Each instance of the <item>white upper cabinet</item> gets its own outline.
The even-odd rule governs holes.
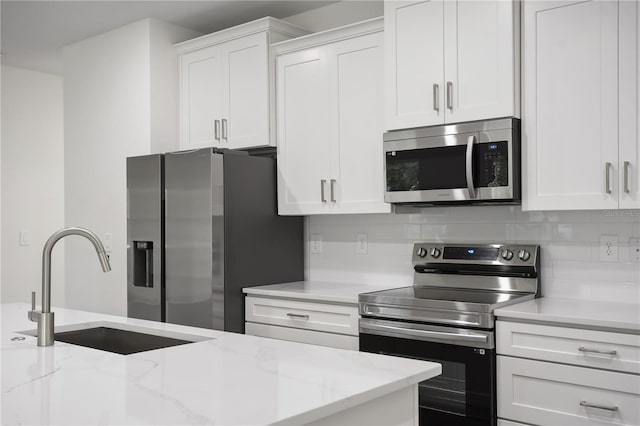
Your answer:
[[[619,3],[620,35],[620,63],[619,76],[620,80],[619,141],[618,175],[619,199],[619,207],[625,209],[640,209],[640,76],[640,5],[633,1],[624,1]]]
[[[273,49],[275,55],[277,91],[278,187],[278,209],[280,215],[304,215],[334,213],[373,213],[390,212],[390,206],[383,201],[382,125],[383,107],[383,23],[381,18],[304,37],[275,45]]]
[[[637,110],[637,2],[591,1],[526,2],[524,6],[523,39],[523,99],[524,188],[523,209],[528,210],[603,209],[623,207],[639,208],[637,167],[638,161]],[[628,161],[627,174],[627,194],[624,187],[624,161]]]
[[[222,54],[220,46],[212,46],[182,56],[180,61],[181,71],[181,147],[185,149],[198,147],[219,146],[219,137],[222,113]]]
[[[191,40],[176,45],[180,58],[180,137],[182,150],[207,147],[244,148],[275,145],[272,129],[273,115],[270,110],[273,83],[269,65],[269,47],[271,43],[306,34],[302,29],[272,18],[267,17],[245,24]]]
[[[519,80],[520,69],[519,64],[519,2],[499,0],[495,1],[486,1],[444,1],[444,35],[445,117],[445,122],[450,123],[520,115]]]
[[[443,0],[429,1],[385,1],[385,49],[386,53],[385,68],[385,85],[386,125],[387,129],[410,128],[444,123],[444,106],[443,101],[444,79],[444,59]]]
[[[505,1],[445,1],[441,0],[419,1],[389,1],[385,2],[386,91],[386,126],[388,130],[520,115],[519,80],[519,2]]]
[[[331,122],[335,124],[332,128],[331,140],[335,142],[332,160],[332,173],[335,210],[343,213],[358,212],[390,212],[390,205],[384,202],[383,162],[382,157],[383,110],[381,106],[383,102],[383,32],[375,33],[334,43],[328,46],[330,86],[334,95]]]
[[[223,45],[223,61],[222,84],[224,91],[222,98],[222,127],[221,137],[223,147],[238,148],[267,145],[269,132],[269,76],[268,67],[257,65],[269,63],[268,35],[264,32],[229,41]]]
[[[331,154],[329,121],[330,108],[327,56],[325,48],[314,48],[289,53],[276,58],[277,114],[278,155],[277,159],[278,173],[278,197],[280,214],[301,214],[312,211],[318,214],[331,206],[327,202],[327,181],[331,164]]]

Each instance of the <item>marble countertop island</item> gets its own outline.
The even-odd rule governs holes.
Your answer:
[[[439,364],[216,331],[65,309],[54,308],[57,330],[78,328],[77,324],[86,323],[138,331],[143,328],[156,334],[177,337],[184,335],[196,336],[199,342],[129,355],[122,355],[59,342],[51,347],[37,347],[36,338],[19,333],[36,327],[27,318],[28,304],[1,304],[1,360],[2,424],[54,424],[81,425],[116,424],[139,425],[203,424],[218,425],[327,424],[322,421],[358,407],[375,407],[374,403],[387,395],[409,395],[408,403],[417,404],[417,383],[441,373]]]

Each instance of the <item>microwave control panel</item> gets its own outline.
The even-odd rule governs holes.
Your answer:
[[[482,143],[475,145],[474,166],[475,183],[479,187],[493,187],[508,186],[509,182],[508,169],[509,169],[508,160],[508,143],[505,141]]]

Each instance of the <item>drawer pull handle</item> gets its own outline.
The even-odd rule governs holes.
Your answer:
[[[610,406],[594,403],[588,402],[584,400],[580,401],[580,406],[589,408],[593,408],[605,410],[615,412],[619,410],[618,406]]]
[[[309,319],[309,315],[304,314],[286,313],[287,317],[294,319],[302,319],[307,320]]]
[[[592,349],[584,347],[580,347],[577,349],[581,352],[602,354],[616,356],[614,355],[618,355],[616,350],[604,350]]]

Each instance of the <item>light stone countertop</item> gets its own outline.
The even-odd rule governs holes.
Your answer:
[[[406,285],[382,285],[328,282],[316,281],[300,281],[293,282],[252,287],[244,288],[243,292],[248,295],[255,296],[262,296],[306,300],[321,302],[340,303],[358,305],[358,294],[363,293],[384,290],[395,288],[406,287]]]
[[[640,303],[621,303],[573,299],[541,297],[537,299],[497,309],[494,313],[500,319],[508,319],[521,320],[568,325],[572,325],[602,329],[614,329],[621,332],[631,332],[636,333],[640,332]]]
[[[304,424],[351,408],[440,374],[441,365],[433,363],[230,333],[65,309],[55,308],[56,327],[91,322],[101,325],[116,323],[123,328],[144,327],[165,335],[179,333],[212,339],[185,345],[128,355],[121,355],[58,342],[53,347],[37,348],[35,338],[28,336],[22,341],[12,341],[19,331],[35,329],[35,324],[27,320],[28,304],[4,304],[0,306],[1,330],[1,360],[2,424],[83,424],[171,425],[200,424],[234,425]]]

